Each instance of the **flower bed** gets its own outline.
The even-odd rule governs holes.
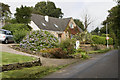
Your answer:
[[[40,31],[36,31],[30,32],[30,34],[25,37],[20,43],[20,47],[27,50],[36,51],[40,51],[41,49],[52,48],[56,47],[58,42],[58,39],[54,36],[48,32],[46,31],[38,30]]]

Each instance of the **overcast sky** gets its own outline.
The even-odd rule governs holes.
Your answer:
[[[101,23],[105,20],[108,14],[108,10],[109,10],[117,4],[112,0],[51,0],[49,1],[53,1],[57,7],[61,8],[63,13],[64,13],[64,18],[71,17],[76,18],[82,20],[83,20],[84,14],[88,14],[91,18],[93,22],[88,28],[88,31],[94,30],[97,27],[102,27]],[[0,0],[0,2],[2,2],[9,5],[10,7],[11,12],[14,14],[16,9],[16,7],[20,7],[22,5],[31,6],[35,6],[36,3],[42,1],[48,1],[46,0]]]

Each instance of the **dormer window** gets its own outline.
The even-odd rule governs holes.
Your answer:
[[[58,25],[54,24],[54,26],[58,28]]]
[[[72,21],[70,24],[70,28],[74,28]]]
[[[41,24],[44,26],[46,26],[46,24],[44,23]]]

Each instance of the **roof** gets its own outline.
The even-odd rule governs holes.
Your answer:
[[[64,31],[66,28],[68,24],[71,19],[72,18],[67,18],[61,19],[63,18],[57,18],[49,17],[49,21],[47,22],[45,21],[45,17],[41,15],[36,14],[32,14],[31,19],[40,29],[46,30],[59,31]]]

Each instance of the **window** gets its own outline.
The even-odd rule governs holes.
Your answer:
[[[58,28],[58,25],[54,24],[54,26]]]
[[[46,24],[44,23],[41,24],[44,26],[46,26]]]
[[[70,28],[74,28],[72,21],[70,24]]]
[[[10,32],[5,33],[8,35],[12,35],[12,33]]]

